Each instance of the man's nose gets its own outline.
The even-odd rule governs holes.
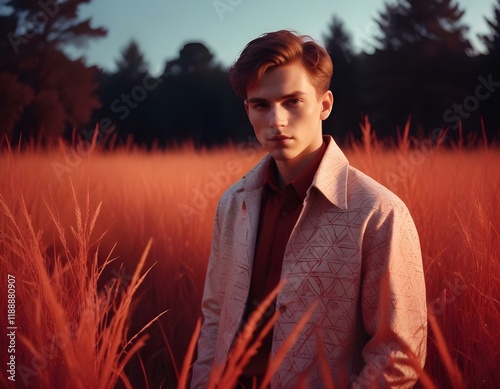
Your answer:
[[[286,110],[285,110],[281,107],[273,107],[269,112],[269,126],[272,128],[282,128],[286,126],[287,124],[287,115]]]

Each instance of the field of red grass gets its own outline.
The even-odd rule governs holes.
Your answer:
[[[174,388],[177,384],[183,360],[200,314],[199,308],[210,243],[215,206],[222,192],[255,164],[263,154],[251,144],[208,151],[195,151],[192,147],[150,152],[129,148],[109,152],[66,146],[42,151],[35,147],[0,154],[0,238],[2,330],[7,328],[7,290],[9,277],[15,277],[16,387],[44,388],[55,387],[125,387]],[[428,306],[437,326],[430,326],[425,371],[437,387],[500,388],[500,292],[500,150],[490,146],[471,149],[441,147],[430,140],[413,143],[404,137],[397,147],[385,147],[375,140],[366,138],[364,144],[352,146],[345,152],[351,163],[398,194],[409,207],[420,235],[427,288]],[[0,347],[2,367],[8,362],[9,337],[1,336]],[[4,367],[0,375],[0,386],[13,386]]]

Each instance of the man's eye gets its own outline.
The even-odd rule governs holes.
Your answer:
[[[263,109],[267,107],[267,104],[263,103],[258,103],[254,105],[254,108],[257,109]]]
[[[291,105],[297,105],[301,103],[302,101],[303,100],[296,98],[298,99],[292,99],[288,100],[288,103]]]

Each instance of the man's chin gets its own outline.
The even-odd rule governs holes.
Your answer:
[[[297,152],[293,150],[289,149],[282,149],[276,150],[277,149],[270,151],[271,156],[276,160],[279,161],[284,161],[291,160],[297,157]]]

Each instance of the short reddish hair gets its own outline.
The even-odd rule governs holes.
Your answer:
[[[236,95],[244,99],[247,97],[247,90],[256,87],[264,73],[270,69],[300,60],[306,70],[317,93],[323,93],[328,90],[333,71],[333,63],[327,51],[310,37],[287,30],[280,30],[275,32],[266,33],[248,43],[233,66],[229,70],[229,80]]]

